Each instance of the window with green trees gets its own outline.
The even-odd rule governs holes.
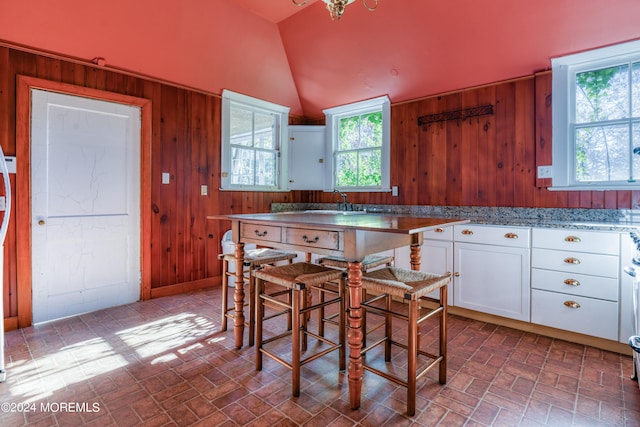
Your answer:
[[[640,178],[640,44],[632,43],[588,52],[554,60],[553,77],[554,90],[553,99],[553,185],[574,187],[607,189],[632,187],[638,185]]]
[[[389,185],[389,99],[384,97],[325,110],[331,143],[333,158],[333,180],[331,187],[347,191],[388,191]]]

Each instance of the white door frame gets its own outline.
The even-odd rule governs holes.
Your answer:
[[[140,107],[141,112],[140,183],[140,211],[141,283],[141,300],[149,299],[151,294],[150,282],[151,274],[150,252],[151,228],[151,101],[147,99],[36,78],[19,75],[17,79],[16,100],[16,214],[17,258],[19,259],[17,273],[18,327],[22,328],[32,324],[31,271],[31,186],[30,182],[31,170],[30,160],[31,104],[30,94],[32,89],[39,89],[71,95],[125,104]]]

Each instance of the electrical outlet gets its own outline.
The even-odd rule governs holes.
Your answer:
[[[162,175],[162,184],[169,184],[170,182],[170,173],[163,172]]]
[[[397,197],[398,195],[398,186],[392,186],[392,195],[393,197]]]
[[[552,166],[538,166],[537,174],[539,179],[550,178],[552,178]]]
[[[201,185],[201,194],[202,196],[206,196],[208,193],[208,186],[206,185]]]

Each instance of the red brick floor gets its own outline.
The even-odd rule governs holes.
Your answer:
[[[137,426],[192,425],[215,426],[405,426],[530,426],[640,426],[640,389],[631,379],[632,359],[626,356],[450,315],[448,383],[442,387],[431,372],[419,382],[416,416],[405,416],[405,389],[365,372],[361,410],[349,409],[346,374],[337,372],[335,353],[304,366],[301,397],[291,398],[290,372],[266,357],[263,371],[254,371],[254,348],[233,349],[233,331],[219,332],[220,290],[215,289],[127,305],[6,333],[7,382],[0,384],[0,426]]]

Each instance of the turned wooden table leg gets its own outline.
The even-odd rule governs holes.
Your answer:
[[[239,350],[243,345],[243,337],[245,321],[244,310],[245,297],[244,286],[244,243],[236,243],[234,255],[236,260],[235,282],[234,301],[235,314],[234,321],[234,327],[235,345]]]
[[[348,262],[348,269],[349,312],[348,318],[349,324],[348,342],[349,348],[348,381],[351,409],[357,409],[360,407],[362,382],[364,370],[362,365],[361,352],[363,339],[361,302],[362,298],[362,279],[361,262]]]
[[[421,265],[421,244],[412,244],[410,247],[410,257],[411,269],[415,271],[420,271]]]

